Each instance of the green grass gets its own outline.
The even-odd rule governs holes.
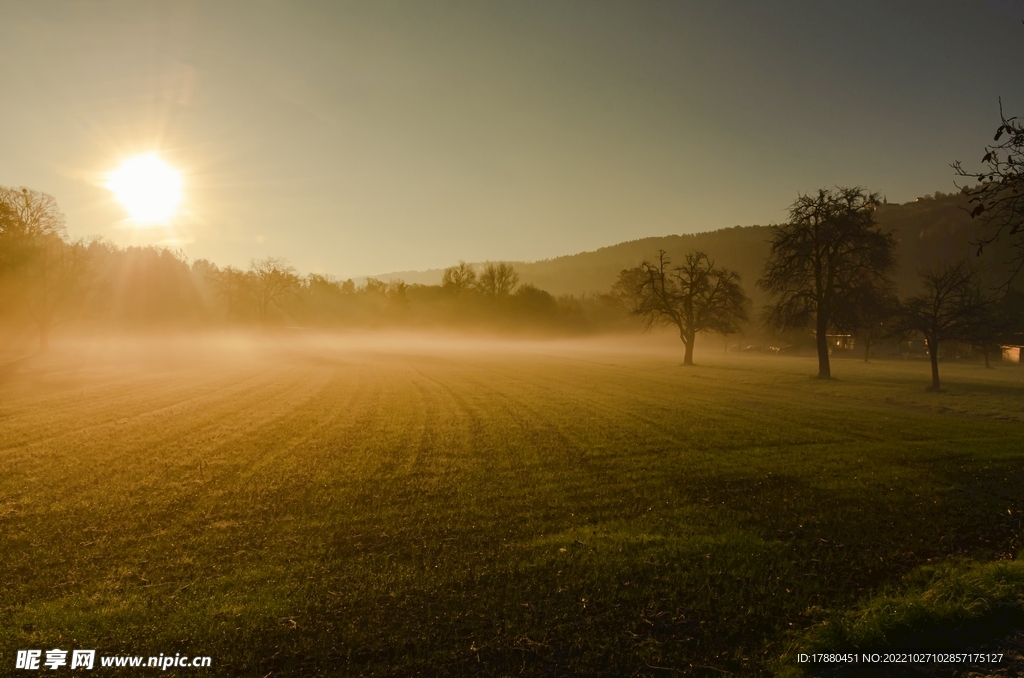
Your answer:
[[[1014,559],[981,563],[957,560],[921,567],[908,575],[902,585],[872,598],[850,610],[832,613],[829,618],[812,627],[779,664],[785,674],[801,675],[792,662],[792,656],[798,652],[809,654],[822,653],[877,652],[881,650],[963,651],[979,643],[996,639],[1024,626],[1024,561]]]
[[[356,343],[297,339],[290,345],[172,343],[161,349],[69,349],[25,362],[0,378],[0,674],[13,671],[15,649],[94,648],[102,653],[212,655],[215,675],[657,675],[767,672],[826,611],[850,610],[920,567],[966,557],[985,563],[1020,551],[1024,492],[1024,369],[943,364],[944,394],[925,393],[929,380],[926,363],[836,361],[834,382],[815,381],[813,360],[700,354],[697,368],[681,368],[681,348],[637,350],[593,343],[453,344],[367,339]]]

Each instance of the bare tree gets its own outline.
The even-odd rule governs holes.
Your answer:
[[[65,219],[53,196],[23,187],[17,189],[0,186],[0,275],[12,273],[29,261],[48,235],[64,236],[65,231]]]
[[[738,324],[746,319],[747,298],[740,285],[739,274],[716,266],[704,251],[688,253],[682,266],[672,267],[668,255],[662,249],[656,262],[643,262],[640,266],[621,271],[614,291],[626,300],[632,314],[643,317],[648,328],[656,324],[675,326],[685,347],[684,365],[693,365],[693,352],[696,334],[704,332],[732,333],[738,331]]]
[[[43,236],[52,234],[65,235],[65,218],[59,207],[55,198],[49,194],[22,187],[16,188],[0,187],[0,200],[13,214],[16,220],[26,232],[33,236]]]
[[[978,271],[964,258],[955,262],[941,265],[921,272],[924,291],[903,301],[901,313],[901,328],[904,333],[917,332],[925,337],[931,365],[932,382],[929,390],[940,391],[938,363],[940,343],[944,341],[954,340],[971,341],[990,309],[992,301],[984,293],[980,284]]]
[[[1005,117],[1000,100],[1000,123],[994,136],[994,143],[985,148],[985,154],[981,161],[985,168],[974,172],[965,169],[959,160],[951,164],[958,176],[978,182],[973,186],[963,188],[973,206],[971,213],[972,218],[978,218],[988,230],[978,243],[978,253],[1004,235],[1011,238],[1013,277],[1024,267],[1024,122],[1017,117]]]
[[[456,266],[452,266],[445,269],[442,280],[442,288],[448,291],[458,294],[471,289],[476,285],[477,277],[474,268],[462,260]]]
[[[887,276],[894,266],[895,239],[891,232],[883,231],[874,220],[874,211],[879,201],[878,194],[855,188],[820,189],[816,195],[802,195],[791,205],[789,222],[775,227],[770,256],[758,285],[774,298],[774,304],[766,309],[766,324],[779,329],[798,329],[812,327],[815,331],[819,365],[818,378],[831,379],[827,333],[851,315],[846,311],[861,298],[891,286]]]
[[[295,271],[284,259],[273,257],[262,259],[255,259],[251,261],[250,271],[254,276],[254,292],[261,319],[265,320],[271,305],[280,306],[281,302],[300,287],[300,280]]]
[[[497,264],[487,264],[479,277],[476,288],[486,295],[497,298],[507,297],[519,282],[519,275],[510,264],[502,262]]]

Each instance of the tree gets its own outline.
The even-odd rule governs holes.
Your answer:
[[[502,262],[497,264],[487,264],[479,277],[476,287],[484,294],[496,298],[507,297],[519,282],[519,275],[510,264]]]
[[[981,162],[988,167],[976,172],[966,170],[959,160],[952,165],[957,175],[977,182],[974,186],[963,188],[973,206],[970,216],[980,219],[987,232],[978,243],[978,253],[1004,235],[1013,239],[1010,247],[1014,252],[1011,262],[1014,266],[1011,280],[1024,266],[1024,123],[1017,116],[1006,118],[1000,101],[1000,123],[994,136],[994,144],[986,146]]]
[[[922,271],[920,275],[924,288],[923,292],[904,300],[901,311],[901,328],[904,333],[917,332],[925,337],[931,365],[932,383],[928,390],[940,391],[938,364],[940,342],[952,340],[972,341],[986,314],[990,312],[991,300],[983,293],[978,272],[965,258],[957,261]]]
[[[471,289],[476,285],[477,278],[476,273],[472,266],[461,260],[456,266],[452,266],[445,269],[442,280],[442,288],[450,292],[458,294]]]
[[[271,305],[280,305],[282,300],[296,291],[300,285],[300,280],[295,271],[284,259],[272,257],[259,260],[252,260],[250,270],[254,277],[254,292],[261,319],[265,320]]]
[[[365,293],[382,296],[386,295],[388,284],[376,278],[367,278],[363,289]]]
[[[800,195],[789,209],[790,220],[785,224],[775,227],[769,258],[758,285],[773,298],[774,304],[768,307],[765,319],[767,324],[778,329],[799,329],[814,327],[819,362],[818,378],[831,378],[827,332],[848,322],[853,307],[862,299],[879,296],[892,285],[887,276],[894,266],[895,239],[892,233],[881,229],[874,219],[874,211],[879,202],[878,194],[855,188],[820,189],[816,195]]]
[[[14,271],[24,262],[27,252],[27,238],[21,223],[12,207],[0,200],[0,278]]]
[[[38,328],[41,352],[49,349],[49,334],[54,327],[74,314],[75,308],[88,291],[89,261],[89,244],[81,240],[69,242],[56,233],[50,233],[38,238],[34,244],[31,258],[24,268],[24,300],[29,313]]]
[[[48,350],[50,329],[66,318],[73,305],[84,293],[84,282],[88,267],[88,244],[82,241],[68,242],[65,238],[65,218],[54,198],[48,194],[23,187],[15,188],[0,187],[0,275],[4,275],[15,293],[15,297],[29,314],[39,330],[40,350]]]
[[[33,237],[54,234],[61,235],[65,234],[65,218],[59,207],[55,198],[48,194],[23,187],[17,188],[0,187],[0,202],[7,206],[23,229]]]
[[[1024,293],[1016,289],[1008,289],[997,299],[986,305],[970,332],[972,347],[982,353],[986,369],[990,367],[990,359],[993,354],[999,355],[1001,344],[1019,341],[1019,334],[1024,327]]]
[[[18,189],[0,186],[0,276],[14,272],[29,261],[49,235],[63,236],[65,232],[65,219],[53,197],[48,194],[22,187]]]
[[[220,269],[213,267],[209,275],[210,280],[225,303],[228,317],[237,315],[247,303],[251,303],[252,295],[251,274],[230,266]]]
[[[665,251],[661,250],[656,262],[643,261],[638,267],[621,271],[614,291],[626,301],[631,314],[643,317],[648,329],[656,324],[675,326],[685,347],[684,366],[693,365],[693,351],[696,335],[703,332],[732,333],[738,331],[738,324],[746,319],[747,298],[741,287],[739,274],[716,266],[706,253],[698,251],[687,254],[683,266],[673,267]]]
[[[836,324],[840,329],[849,330],[864,347],[864,363],[869,362],[871,347],[879,342],[892,337],[897,333],[896,322],[899,310],[899,302],[894,286],[870,286],[866,289],[857,291],[851,296],[848,308],[841,311],[839,319]]]

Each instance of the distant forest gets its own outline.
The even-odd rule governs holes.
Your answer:
[[[621,273],[664,251],[678,259],[693,251],[705,252],[714,264],[734,271],[753,312],[735,329],[750,341],[767,340],[759,311],[769,299],[757,285],[771,251],[772,226],[745,226],[694,234],[645,238],[578,254],[535,262],[458,263],[445,270],[384,275],[353,281],[317,274],[301,275],[280,258],[254,260],[248,268],[223,267],[204,259],[190,260],[181,252],[155,247],[118,247],[100,240],[70,240],[66,234],[64,219],[53,197],[27,188],[0,188],[0,321],[5,343],[35,331],[44,347],[51,330],[62,325],[127,329],[248,325],[319,327],[428,327],[483,328],[506,332],[530,331],[583,332],[637,330],[641,325],[612,290]],[[992,282],[1009,278],[1011,254],[998,240],[975,258],[980,225],[971,218],[966,194],[934,194],[901,205],[882,203],[873,211],[880,228],[892,231],[896,242],[893,281],[902,296],[920,289],[919,271],[942,262],[969,255]]]

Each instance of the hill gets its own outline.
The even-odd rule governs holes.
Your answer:
[[[554,294],[578,295],[608,292],[621,269],[634,266],[643,260],[653,258],[661,248],[677,258],[690,251],[703,249],[719,264],[739,272],[749,294],[759,301],[755,285],[768,255],[772,231],[770,226],[753,225],[729,228],[709,232],[651,237],[625,242],[591,251],[533,262],[512,262],[524,283],[531,283]],[[961,194],[937,194],[901,204],[884,204],[878,210],[877,219],[885,227],[894,231],[898,241],[898,268],[895,277],[902,294],[915,290],[918,270],[941,261],[975,255],[976,247],[972,245],[981,235],[978,226],[964,209],[966,201]],[[1001,282],[1009,272],[1006,243],[1000,242],[985,251],[981,258],[982,267]],[[443,273],[440,268],[426,271],[404,271],[375,276],[383,280],[401,279],[408,283],[439,284]]]

